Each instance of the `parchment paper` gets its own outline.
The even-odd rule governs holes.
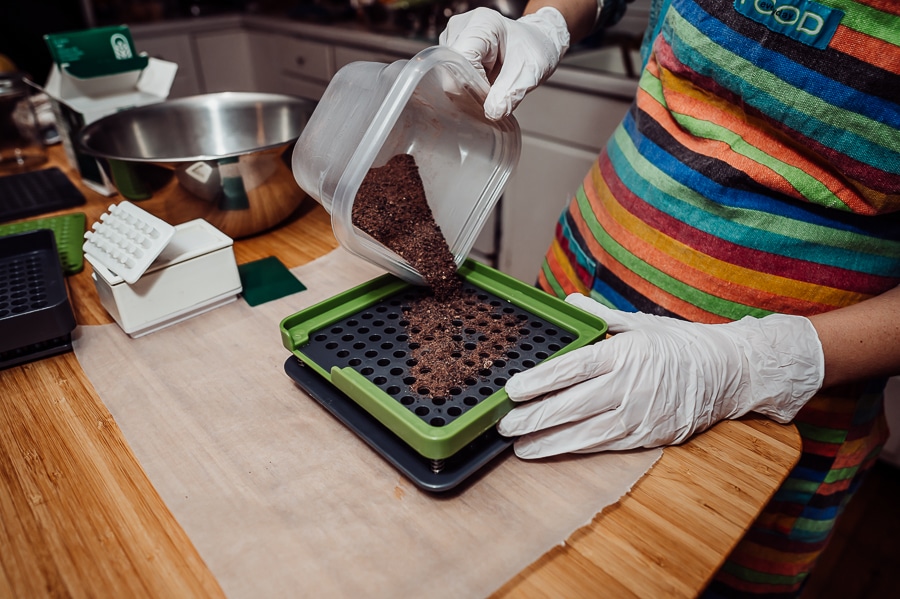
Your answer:
[[[289,354],[280,341],[279,322],[286,316],[383,273],[375,267],[340,249],[292,271],[309,289],[251,309],[242,299],[145,337],[131,339],[116,324],[78,327],[74,346],[77,357],[156,488],[230,597],[454,597],[485,597],[626,493],[660,456],[661,450],[569,457],[527,463],[509,452],[463,491],[445,497],[420,491],[293,383],[282,370]]]

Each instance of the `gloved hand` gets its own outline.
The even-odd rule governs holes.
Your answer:
[[[438,39],[440,44],[452,48],[467,58],[492,86],[484,104],[485,114],[489,119],[498,120],[511,113],[527,93],[545,80],[555,69],[569,46],[570,37],[566,22],[561,13],[556,8],[544,7],[534,13],[512,20],[491,9],[480,7],[452,17]]]
[[[646,314],[615,311],[578,293],[565,300],[604,319],[614,336],[566,354],[511,377],[505,388],[512,400],[519,402],[542,398],[516,407],[499,422],[498,431],[505,436],[523,436],[514,444],[517,455],[527,459],[572,452],[581,453],[678,444],[724,419],[735,418],[754,411],[786,424],[822,386],[825,358],[816,330],[806,317],[775,314],[760,318],[749,317],[727,324],[700,324]]]

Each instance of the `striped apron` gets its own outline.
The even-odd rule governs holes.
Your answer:
[[[645,64],[635,102],[563,213],[539,275],[540,287],[559,296],[578,291],[612,307],[715,324],[774,312],[811,315],[857,303],[900,285],[900,3],[892,0],[673,0],[665,2],[646,39]],[[794,419],[803,439],[802,459],[706,590],[709,596],[753,595],[796,596],[827,541],[835,520],[877,455],[887,436],[882,403],[884,380],[820,392]]]

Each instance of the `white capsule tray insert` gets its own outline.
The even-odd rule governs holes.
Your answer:
[[[130,284],[135,283],[160,254],[168,244],[175,232],[175,227],[156,217],[128,201],[123,201],[118,204],[110,205],[108,209],[84,236],[86,240],[83,247],[85,253]]]

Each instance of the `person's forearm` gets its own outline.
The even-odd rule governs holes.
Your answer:
[[[831,386],[877,376],[890,376],[900,374],[900,286],[881,295],[852,306],[813,316],[809,319],[816,329],[823,347],[825,359],[825,371],[823,387]]]
[[[531,14],[544,7],[553,7],[560,11],[566,21],[573,44],[587,36],[593,30],[598,8],[597,0],[531,0],[527,5],[523,14]]]

